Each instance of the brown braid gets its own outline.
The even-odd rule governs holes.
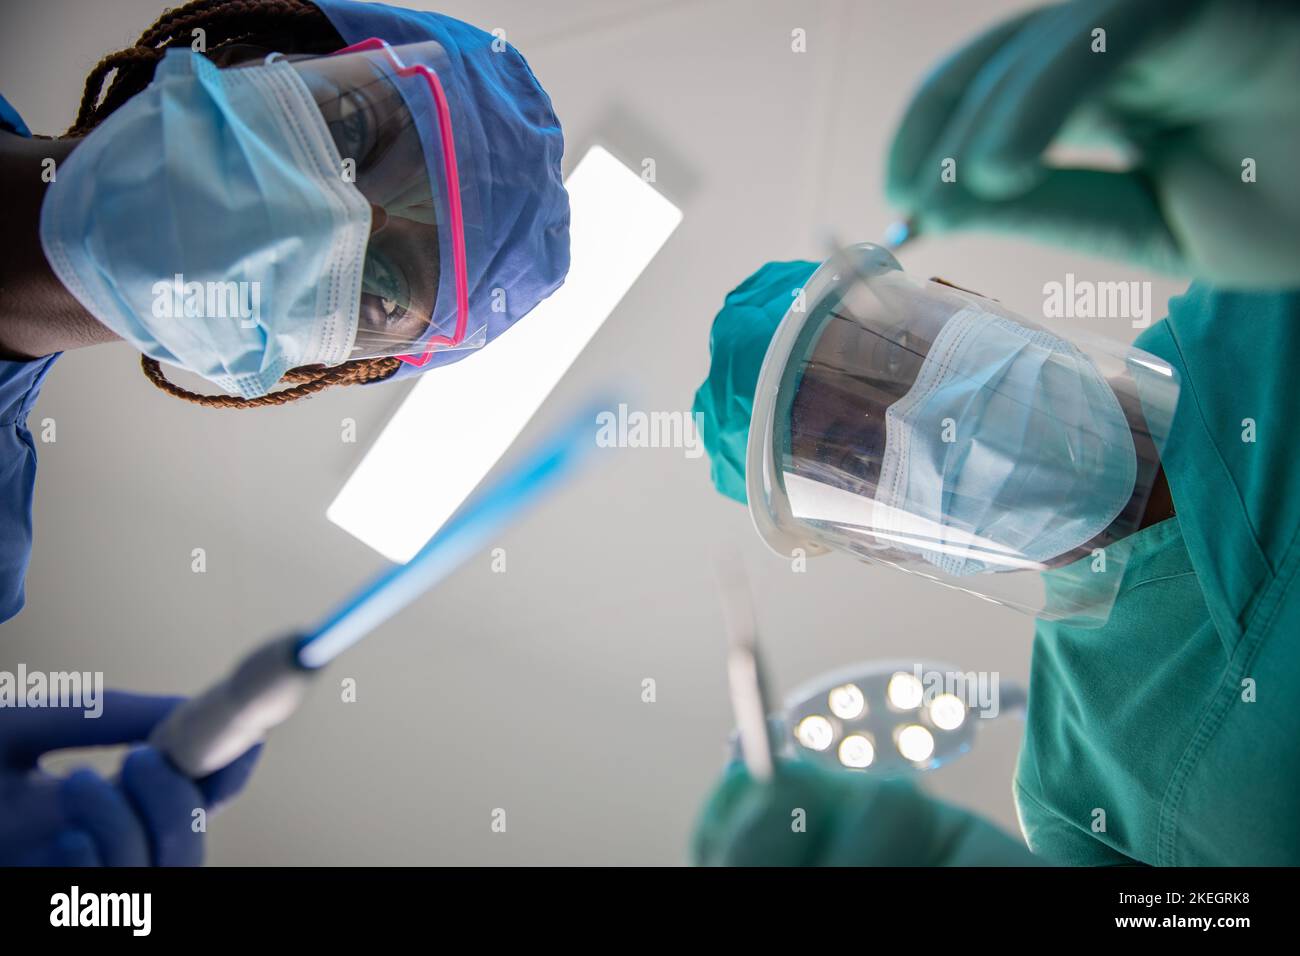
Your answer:
[[[83,137],[132,96],[147,87],[166,48],[190,46],[194,28],[204,29],[207,54],[242,42],[286,53],[330,53],[343,47],[345,43],[321,11],[306,0],[197,0],[167,11],[139,37],[134,47],[104,57],[88,76],[75,123],[65,135]],[[254,399],[190,392],[167,379],[158,361],[142,355],[142,370],[152,384],[171,395],[202,406],[221,408],[251,408],[286,404],[332,387],[384,380],[398,371],[400,360],[386,357],[357,360],[331,367],[316,365],[291,370],[281,379],[291,387]]]
[[[247,399],[224,394],[202,394],[189,391],[167,379],[158,361],[142,354],[141,363],[144,374],[156,387],[173,396],[202,406],[216,408],[249,408],[279,405],[300,399],[337,385],[350,385],[382,380],[396,372],[401,363],[397,358],[380,358],[356,361],[330,367],[317,365],[291,370],[284,375],[282,381],[291,383],[292,387],[255,398]]]

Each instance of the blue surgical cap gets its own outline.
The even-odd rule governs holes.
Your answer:
[[[455,136],[475,157],[474,169],[461,171],[476,178],[485,253],[467,261],[471,321],[486,317],[488,343],[528,313],[562,284],[569,268],[569,205],[561,174],[563,135],[550,99],[519,52],[488,33],[448,16],[353,0],[314,0],[348,45],[376,36],[394,46],[434,40],[444,48],[452,66],[452,76],[440,76],[452,104],[472,104],[472,110],[452,115]],[[422,368],[404,363],[389,382],[457,361],[475,350],[438,351]],[[494,300],[493,289],[504,289],[505,295]]]

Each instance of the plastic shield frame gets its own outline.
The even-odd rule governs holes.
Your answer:
[[[747,450],[746,480],[750,514],[761,537],[777,554],[846,552],[869,563],[891,567],[1041,618],[1097,626],[1107,620],[1157,476],[1178,395],[1178,376],[1167,363],[1140,350],[1079,331],[1062,337],[1018,316],[993,301],[937,281],[908,277],[888,251],[865,243],[842,251],[814,273],[779,325],[760,371]],[[948,322],[978,313],[1061,345],[1045,361],[1084,370],[1095,392],[1104,393],[1128,426],[1102,440],[1091,434],[1091,456],[1080,459],[1071,478],[1086,489],[1096,467],[1100,483],[1107,462],[1128,455],[1134,459],[1132,490],[1100,533],[1053,556],[1032,555],[943,513],[884,506],[876,494],[890,426],[885,413],[912,390],[932,345]],[[1068,432],[1057,408],[1021,407],[1039,436]],[[935,554],[978,555],[978,573],[949,573]],[[1054,532],[1051,522],[1065,523],[1070,501],[1062,499],[1044,534]],[[953,494],[945,488],[945,510]],[[1000,502],[986,501],[989,512]]]

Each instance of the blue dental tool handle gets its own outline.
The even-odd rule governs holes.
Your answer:
[[[540,449],[476,496],[406,564],[383,571],[342,604],[314,630],[273,641],[251,652],[230,675],[201,694],[183,703],[155,728],[148,742],[166,754],[177,767],[195,780],[223,768],[261,740],[296,710],[313,678],[331,660],[456,569],[548,491],[560,483],[593,446],[594,406],[542,443]]]

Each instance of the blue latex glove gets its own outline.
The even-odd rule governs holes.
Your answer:
[[[990,30],[947,58],[926,78],[905,113],[889,155],[886,189],[890,201],[913,215],[921,232],[976,228],[1019,233],[1175,274],[1196,276],[1228,287],[1293,287],[1300,278],[1300,194],[1292,181],[1300,159],[1300,13],[1295,4],[1252,0],[1076,0],[1019,16]],[[1055,143],[1109,144],[1133,157],[1129,170],[1066,169],[1048,165],[1043,152]],[[956,182],[941,182],[941,165],[947,157],[956,160]],[[1242,162],[1255,159],[1257,182],[1242,182]],[[1106,30],[1106,52],[1093,52],[1092,30]]]
[[[36,763],[42,754],[67,748],[140,742],[183,698],[146,696],[107,690],[100,718],[86,719],[81,708],[0,708],[0,865],[73,866],[194,866],[203,863],[203,835],[192,830],[193,810],[201,807],[210,811],[239,793],[249,778],[261,747],[253,748],[228,767],[200,781],[192,781],[174,769],[158,750],[144,745],[129,753],[116,780],[110,781],[89,769],[80,769],[63,778],[41,770]]]
[[[742,503],[746,503],[745,476],[746,446],[754,395],[764,356],[781,320],[793,303],[794,297],[820,264],[804,261],[767,263],[728,294],[721,310],[715,317],[710,338],[711,363],[707,379],[696,392],[693,411],[701,417],[702,440],[711,460],[711,476],[716,489],[722,494]]]
[[[833,773],[803,762],[781,763],[772,782],[756,783],[739,763],[731,765],[706,804],[695,831],[691,855],[696,865],[761,866],[1021,866],[1041,864],[1023,843],[968,812],[929,798],[906,779],[883,779],[862,774]],[[800,810],[802,830],[795,828]]]

